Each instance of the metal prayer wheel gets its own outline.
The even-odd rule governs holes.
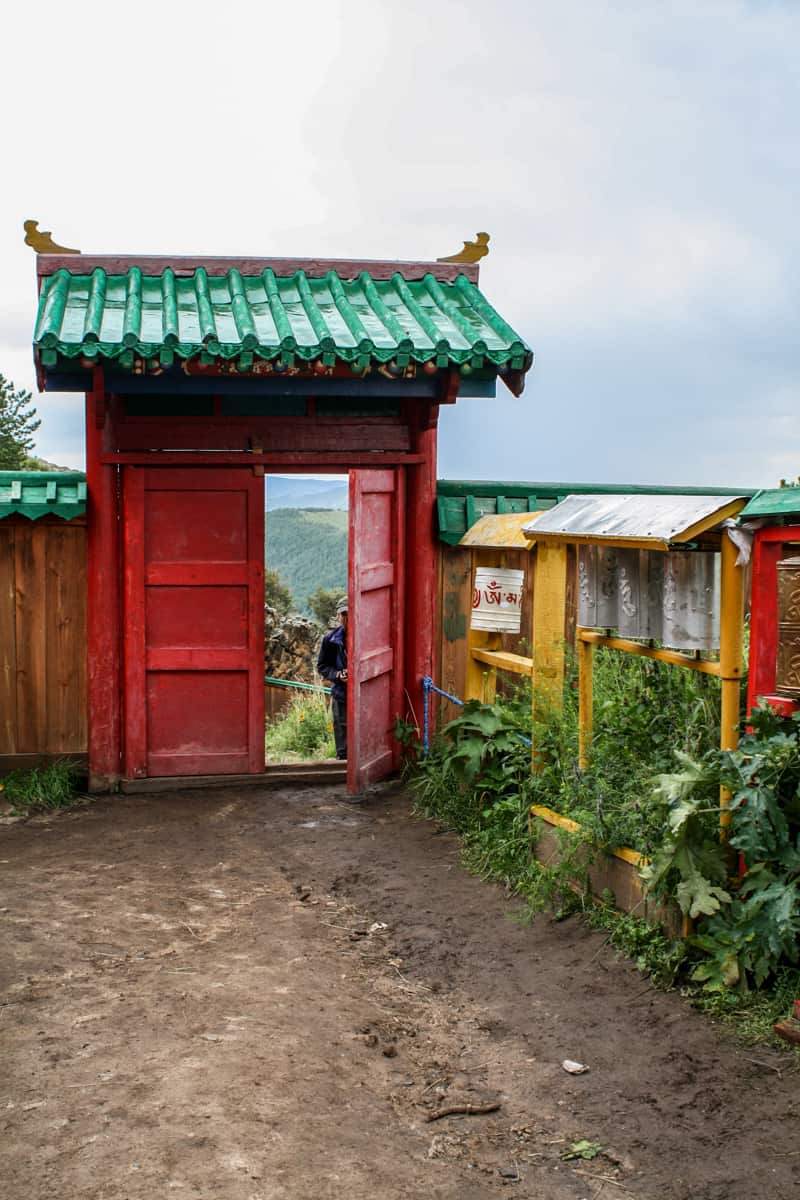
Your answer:
[[[776,672],[776,693],[787,698],[800,699],[800,556],[781,560],[777,565],[778,593],[778,642]]]

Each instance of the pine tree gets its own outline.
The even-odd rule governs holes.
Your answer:
[[[36,408],[30,404],[31,393],[22,389],[16,389],[14,384],[0,374],[0,469],[11,470],[22,469],[29,465],[28,456],[34,445],[34,435],[42,423],[36,416]]]

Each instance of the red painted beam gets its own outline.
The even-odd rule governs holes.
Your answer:
[[[440,282],[452,282],[461,274],[476,284],[479,279],[478,264],[459,264],[424,261],[358,260],[318,258],[286,258],[125,255],[41,255],[37,255],[37,273],[39,277],[49,276],[63,268],[73,275],[87,275],[98,268],[109,274],[124,274],[134,267],[138,267],[144,275],[160,275],[168,267],[178,276],[190,276],[199,268],[205,269],[209,276],[224,276],[234,268],[244,276],[255,276],[270,268],[280,277],[292,276],[298,269],[313,278],[323,277],[332,269],[341,279],[355,279],[365,270],[376,280],[388,280],[398,272],[406,281],[419,280],[429,273]]]
[[[120,707],[120,639],[119,538],[117,468],[101,461],[109,436],[108,422],[101,423],[100,414],[106,409],[102,368],[95,368],[93,388],[86,398],[87,541],[87,624],[88,758],[90,791],[115,790],[120,776],[121,734]]]
[[[283,470],[293,468],[298,471],[317,466],[345,472],[350,468],[404,465],[416,465],[424,462],[424,455],[381,451],[364,453],[307,451],[298,453],[277,452],[260,454],[244,452],[156,451],[129,451],[100,455],[102,464],[162,466],[265,466]]]
[[[293,453],[309,451],[335,453],[340,459],[348,453],[392,451],[407,453],[410,449],[409,431],[405,423],[395,419],[380,422],[358,419],[297,418],[293,420],[253,417],[245,419],[203,418],[184,420],[130,418],[117,422],[114,448],[121,451],[158,449],[164,451],[206,450],[223,451],[249,450],[252,444],[260,445],[265,453]]]

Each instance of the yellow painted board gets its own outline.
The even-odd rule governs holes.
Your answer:
[[[535,544],[534,540],[525,536],[522,532],[523,525],[540,514],[530,513],[487,514],[480,518],[464,535],[459,542],[459,546],[478,548],[501,549],[520,549],[529,550]]]
[[[503,651],[495,651],[472,647],[472,657],[478,661],[493,667],[503,669],[517,674],[530,675],[533,667],[533,659]]]
[[[579,823],[556,812],[548,807],[539,805],[532,805],[530,809],[531,814],[555,826],[571,832],[580,832],[582,828]],[[618,847],[609,853],[637,868],[647,865],[650,860],[643,855],[628,847]]]
[[[577,632],[578,640],[585,643],[603,646],[659,661],[683,667],[690,670],[720,677],[720,662],[693,658],[681,652],[648,646],[632,640],[600,634],[593,630],[579,628]]]

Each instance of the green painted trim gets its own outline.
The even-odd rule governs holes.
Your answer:
[[[758,489],[748,488],[688,487],[659,485],[544,482],[519,482],[475,480],[437,480],[437,494],[452,496],[480,495],[493,496],[500,494],[507,496],[533,496],[553,499],[571,494],[658,494],[728,496],[755,496]]]
[[[745,520],[752,517],[772,516],[777,517],[795,517],[800,515],[800,487],[787,487],[774,489],[765,489],[757,492],[742,511],[739,520]]]
[[[329,687],[321,686],[298,681],[288,681],[265,675],[264,680],[265,685],[277,686],[289,689],[308,690],[325,694],[330,694],[331,690]]]
[[[0,520],[15,514],[34,520],[53,514],[64,520],[70,520],[83,514],[86,509],[87,492],[85,475],[80,472],[0,471]]]

